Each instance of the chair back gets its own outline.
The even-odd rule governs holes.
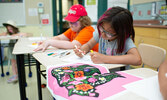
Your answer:
[[[165,60],[166,54],[166,50],[157,46],[147,44],[143,43],[140,43],[138,47],[139,52],[141,56],[143,64],[147,65],[151,67],[158,68],[163,61]]]

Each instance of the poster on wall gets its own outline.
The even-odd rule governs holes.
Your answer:
[[[98,1],[96,0],[85,0],[86,4],[85,2],[85,7],[88,14],[91,19],[92,22],[97,22],[98,18],[97,20],[97,7]]]
[[[23,0],[0,0],[0,3],[16,3],[23,2]]]

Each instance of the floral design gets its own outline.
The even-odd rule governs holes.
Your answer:
[[[52,76],[56,78],[57,80],[58,85],[61,87],[65,87],[68,91],[68,96],[75,94],[83,96],[98,97],[99,95],[99,93],[95,92],[97,86],[104,84],[110,81],[115,78],[120,77],[124,78],[124,77],[118,74],[113,72],[111,73],[107,73],[101,74],[100,70],[99,69],[95,67],[90,65],[82,64],[83,65],[65,66],[59,67],[52,69],[51,74],[52,72]]]
[[[62,67],[62,69],[67,70],[71,68],[68,67]]]
[[[97,79],[93,77],[91,78],[90,79],[89,77],[88,82],[93,83],[94,83],[98,80]]]
[[[76,88],[76,90],[89,91],[87,90],[94,89],[92,88],[94,87],[89,84],[79,84],[75,86]]]
[[[84,77],[84,72],[82,71],[76,71],[74,72],[75,74],[75,78],[82,77]]]

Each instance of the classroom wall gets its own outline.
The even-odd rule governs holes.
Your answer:
[[[138,4],[147,3],[151,2],[162,1],[162,0],[130,0],[131,4]],[[164,1],[166,0],[163,0]]]
[[[52,11],[51,4],[51,0],[25,0],[25,8],[26,20],[26,24],[29,25],[40,24],[40,15],[42,15],[38,13],[37,17],[36,15],[32,16],[31,16],[29,11],[33,9],[38,9],[38,3],[41,2],[45,5],[43,7],[44,9],[44,13],[42,14],[48,14],[50,19],[53,17],[51,15]]]
[[[40,36],[42,32],[43,36],[53,36],[52,21],[52,16],[51,12],[52,14],[51,1],[53,0],[24,0],[25,4],[25,18],[26,16],[25,20],[26,24],[27,25],[19,26],[18,27],[20,31],[20,32],[31,33],[34,35],[32,36]],[[45,25],[40,24],[39,14],[36,16],[30,16],[29,13],[29,9],[36,9],[38,8],[37,4],[39,3],[37,2],[42,2],[44,5],[44,13],[42,14],[48,14],[49,16],[49,22],[50,20],[49,24]],[[6,28],[2,27],[0,27],[0,33],[5,32],[6,32]],[[5,48],[4,53],[6,59],[7,57],[7,48]]]
[[[30,33],[32,33],[34,37],[35,36],[40,36],[41,32],[43,34],[47,34],[47,36],[53,36],[52,21],[52,14],[51,1],[53,0],[24,0],[25,4],[25,15],[26,19],[25,17],[26,21],[25,19],[26,24],[22,26],[18,26],[21,32]],[[40,23],[40,15],[42,14],[32,12],[31,13],[28,11],[32,10],[30,11],[34,11],[38,10],[38,3],[41,2],[44,4],[44,12],[43,14],[47,14],[49,17],[49,24],[43,25]],[[0,33],[4,32],[7,30],[4,27],[0,27]],[[4,10],[4,12],[8,12],[6,11]]]
[[[165,13],[167,13],[164,7],[162,6],[165,6],[166,3],[165,0],[148,0],[147,2],[145,1],[142,2],[142,0],[140,2],[136,0],[131,0],[132,2],[130,8],[131,13],[132,11],[133,19],[136,20],[152,20],[156,19],[157,20],[161,20],[161,18],[152,17],[154,16],[152,15],[158,14],[162,17],[164,18],[162,19],[167,19],[167,14]],[[155,6],[152,5],[155,4]]]

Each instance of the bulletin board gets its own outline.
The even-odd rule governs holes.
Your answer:
[[[23,1],[18,3],[19,2],[15,2],[11,3],[13,2],[4,3],[0,2],[0,26],[3,26],[2,23],[7,22],[9,20],[14,20],[17,24],[18,25],[25,25],[25,5],[24,0]]]
[[[9,3],[18,2],[22,2],[24,0],[0,0],[0,3],[4,3],[8,2]]]

